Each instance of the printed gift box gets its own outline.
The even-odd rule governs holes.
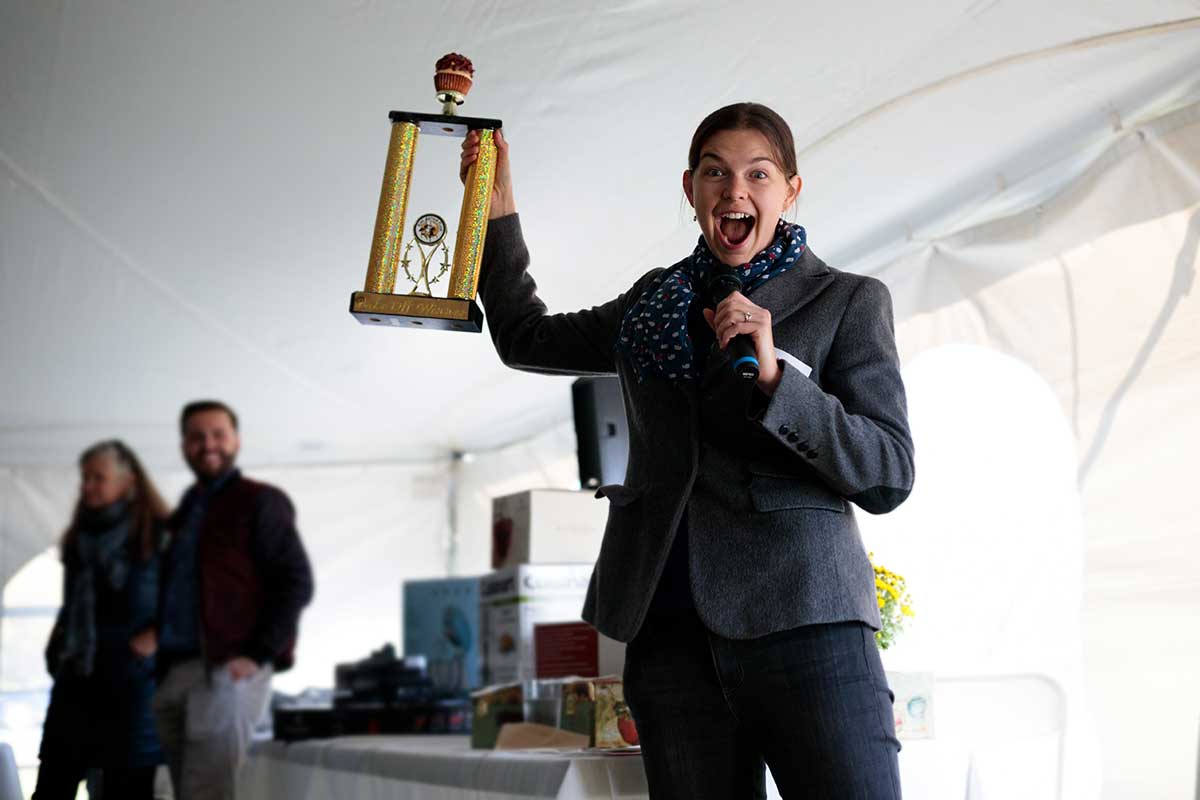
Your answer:
[[[425,655],[429,676],[435,688],[464,696],[468,690],[482,686],[482,660],[480,656],[480,576],[455,578],[405,581],[402,589],[404,630],[403,641],[405,655]]]
[[[562,711],[560,728],[589,736],[590,746],[603,749],[623,749],[640,745],[632,714],[625,701],[622,680],[616,676],[585,680],[565,682],[562,687]]]
[[[475,749],[494,749],[501,727],[508,722],[524,722],[524,691],[520,683],[486,687],[472,693],[473,715],[471,734],[471,746]]]

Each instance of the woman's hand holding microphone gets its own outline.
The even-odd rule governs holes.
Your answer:
[[[735,335],[749,335],[754,343],[756,356],[759,364],[758,387],[768,395],[773,394],[782,377],[774,347],[770,313],[767,309],[757,306],[741,293],[736,291],[730,294],[713,309],[703,309],[704,317],[715,333],[719,347],[724,350]]]

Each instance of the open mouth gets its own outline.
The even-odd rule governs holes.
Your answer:
[[[718,215],[717,233],[723,247],[730,250],[737,250],[748,242],[754,229],[756,220],[754,216],[746,212],[728,211]]]

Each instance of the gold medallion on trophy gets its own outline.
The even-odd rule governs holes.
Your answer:
[[[446,223],[442,217],[433,213],[427,213],[419,217],[414,225],[414,238],[407,243],[401,261],[401,265],[406,276],[414,284],[409,296],[432,297],[431,284],[437,282],[450,269],[449,254],[444,241],[446,233]],[[429,275],[430,264],[437,252],[439,244],[441,253],[440,271],[431,279]],[[416,244],[420,260],[419,273],[415,278],[410,269],[412,262],[411,251]],[[424,290],[420,289],[423,282]]]
[[[476,297],[496,163],[495,131],[501,127],[501,120],[460,116],[456,112],[472,86],[474,69],[468,58],[452,52],[437,61],[435,76],[437,95],[443,114],[391,111],[392,129],[364,290],[351,294],[350,313],[363,324],[480,332],[483,318]],[[417,140],[423,134],[464,139],[470,131],[480,131],[480,155],[467,173],[452,259],[445,241],[448,232],[445,220],[436,213],[423,213],[413,226],[413,239],[404,242],[405,224]],[[414,286],[406,295],[393,293],[399,270]],[[449,272],[446,297],[434,297],[432,287]],[[447,178],[458,181],[457,174]]]

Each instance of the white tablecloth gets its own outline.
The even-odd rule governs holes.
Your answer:
[[[238,800],[454,800],[529,800],[533,798],[555,798],[559,800],[619,800],[648,797],[645,776],[639,756],[609,756],[583,752],[563,753],[470,750],[468,736],[349,736],[295,743],[261,742],[253,748],[249,762],[238,778]],[[968,797],[968,757],[966,751],[931,740],[908,740],[900,756],[903,788],[907,800],[963,800]]]
[[[293,743],[265,742],[254,747],[249,763],[239,776],[237,798],[247,800],[316,800],[321,797],[342,800],[373,800],[384,797],[405,800],[523,800],[533,798],[645,798],[646,785],[640,757],[512,751],[471,750],[468,736],[420,736],[373,736],[349,737]]]

